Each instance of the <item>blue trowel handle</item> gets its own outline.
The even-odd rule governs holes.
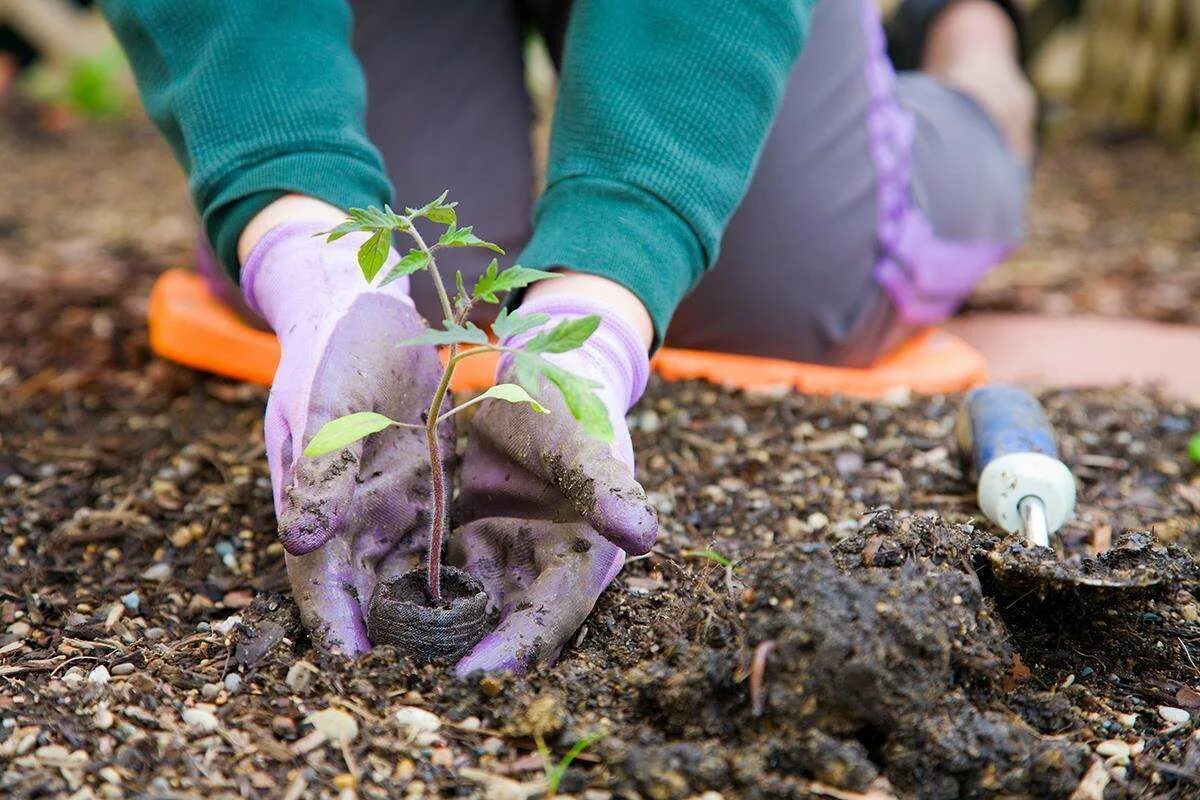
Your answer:
[[[958,436],[964,452],[970,454],[972,471],[978,484],[978,500],[981,510],[994,522],[1009,532],[1023,532],[1036,544],[1045,545],[1049,534],[1060,528],[1074,509],[1075,485],[1071,472],[1059,458],[1053,429],[1037,399],[1018,387],[998,384],[980,387],[967,394],[959,417]]]
[[[1015,386],[994,384],[983,386],[971,391],[966,397],[959,427],[960,444],[971,454],[973,471],[977,476],[997,457],[1015,453],[1039,453],[1057,459],[1058,453],[1053,430],[1039,402],[1027,392]]]

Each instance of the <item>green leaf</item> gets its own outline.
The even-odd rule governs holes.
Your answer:
[[[304,451],[304,455],[311,458],[320,456],[342,449],[366,436],[383,430],[398,423],[384,415],[373,412],[356,412],[333,420],[325,424],[309,442]]]
[[[512,403],[528,403],[537,413],[550,414],[548,410],[536,400],[521,386],[514,384],[499,384],[492,387],[482,394],[479,399],[493,398]]]
[[[347,215],[348,219],[330,230],[319,235],[327,236],[327,242],[334,242],[350,233],[361,232],[375,233],[394,230],[407,231],[410,227],[408,222],[394,213],[386,204],[383,210],[372,206],[366,209],[356,208],[350,209]]]
[[[472,226],[458,228],[455,223],[451,223],[444,233],[439,238],[438,245],[455,248],[462,247],[481,247],[503,254],[504,250],[494,243],[485,241],[474,235]]]
[[[391,242],[391,231],[387,229],[381,229],[372,234],[360,247],[358,251],[358,262],[362,272],[368,283],[374,280],[389,255]]]
[[[518,314],[510,314],[507,309],[502,308],[492,325],[492,332],[498,339],[502,340],[530,330],[544,324],[550,320],[549,315],[540,313],[524,315]]]
[[[418,336],[399,342],[403,346],[424,345],[431,344],[435,345],[466,344],[487,345],[488,341],[486,333],[469,320],[465,325],[459,325],[447,320],[444,324],[445,330],[431,329]]]
[[[558,763],[552,767],[549,767],[548,750],[543,743],[539,745],[543,751],[542,756],[545,765],[545,772],[550,796],[556,795],[562,779],[573,761],[585,750],[604,736],[603,732],[594,732],[576,742]]]
[[[429,257],[425,252],[418,249],[410,249],[409,253],[404,256],[392,269],[380,284],[380,286],[385,286],[400,278],[414,273],[426,267],[429,261]]]
[[[595,383],[560,368],[546,365],[550,368],[543,367],[542,372],[559,390],[571,414],[581,425],[586,433],[594,438],[604,442],[611,442],[615,436],[606,407],[594,390]]]
[[[1187,451],[1190,457],[1193,462],[1200,462],[1200,432],[1191,438],[1187,446]]]
[[[448,189],[434,200],[418,208],[406,208],[406,214],[412,218],[424,217],[437,224],[455,225],[457,220],[455,209],[457,202],[447,203]]]
[[[326,236],[326,241],[331,243],[351,233],[358,232],[362,230],[356,222],[348,221],[340,224],[334,228],[328,231],[316,234],[316,236]]]
[[[528,352],[537,353],[562,353],[578,348],[592,335],[600,323],[600,317],[596,314],[576,319],[565,320],[550,330],[541,332],[527,343],[523,349]]]
[[[529,393],[535,396],[540,393],[539,376],[543,376],[557,388],[573,418],[579,422],[587,434],[603,442],[611,442],[614,435],[606,407],[595,391],[600,385],[592,380],[579,376],[553,364],[533,353],[518,351],[515,360],[515,376],[519,384]]]
[[[475,299],[495,303],[499,301],[496,293],[524,287],[534,282],[546,279],[559,277],[558,274],[516,265],[502,271],[498,270],[497,262],[494,258],[472,288],[472,295]]]

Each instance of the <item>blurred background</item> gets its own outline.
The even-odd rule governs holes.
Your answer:
[[[1030,68],[1042,101],[1042,148],[1037,164],[1029,245],[993,272],[968,301],[967,312],[1027,312],[1056,317],[1085,314],[1167,323],[1200,323],[1200,0],[1022,0],[1029,14]],[[195,228],[179,169],[140,111],[126,63],[90,0],[0,0],[0,278],[10,285],[95,286],[97,299],[118,297],[136,315],[158,270],[190,262]],[[544,143],[554,91],[553,69],[538,42],[529,41],[530,93],[542,113],[533,140]],[[0,351],[0,389],[5,388],[4,353]]]

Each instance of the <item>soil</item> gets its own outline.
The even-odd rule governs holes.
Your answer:
[[[954,437],[955,398],[895,396],[879,402],[729,392],[699,383],[653,384],[631,418],[640,475],[665,524],[657,549],[627,566],[556,666],[527,677],[454,678],[442,667],[417,665],[385,646],[354,662],[317,653],[299,625],[274,528],[261,428],[266,392],[159,361],[149,352],[143,316],[154,274],[187,258],[193,233],[181,182],[164,149],[142,124],[82,129],[52,141],[0,126],[0,503],[0,793],[7,797],[533,797],[543,793],[538,739],[558,757],[588,733],[604,734],[567,768],[558,790],[587,798],[784,797],[1195,797],[1200,790],[1200,610],[1190,553],[1200,552],[1200,475],[1185,454],[1187,438],[1200,426],[1200,408],[1137,389],[1046,393],[1042,398],[1080,487],[1077,514],[1060,536],[1065,555],[1098,574],[1126,576],[1129,547],[1170,566],[1169,577],[1135,596],[1011,597],[991,570],[989,557],[1009,545],[978,516]],[[999,274],[976,302],[991,307],[1088,289],[1118,275],[1148,292],[1160,280],[1196,305],[1197,229],[1180,230],[1196,204],[1172,207],[1162,198],[1198,170],[1150,144],[1077,141],[1054,146],[1042,156],[1037,227],[1025,261],[1081,266],[1071,283],[1030,285],[1018,267],[1007,290]],[[1132,260],[1095,259],[1117,237]],[[1113,195],[1093,198],[1096,169],[1109,176]],[[1136,271],[1170,251],[1175,269]],[[1133,310],[1153,317],[1161,306],[1131,301]],[[1113,541],[1114,556],[1085,561]]]

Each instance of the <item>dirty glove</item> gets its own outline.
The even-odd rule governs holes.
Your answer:
[[[355,411],[375,411],[402,422],[420,423],[440,378],[441,367],[434,347],[399,347],[396,342],[419,334],[425,326],[408,296],[406,277],[379,289],[369,287],[356,261],[361,235],[349,235],[331,244],[314,235],[333,226],[313,222],[283,224],[269,231],[250,253],[242,272],[243,292],[249,306],[274,328],[283,350],[267,404],[264,432],[280,538],[287,552],[287,569],[303,622],[320,646],[352,655],[370,648],[363,619],[377,580],[406,571],[420,560],[429,517],[428,454],[422,431],[393,428],[359,441],[345,450],[310,459],[301,453],[311,438],[327,421]],[[392,251],[380,274],[385,276],[398,257]]]
[[[604,321],[580,349],[546,357],[563,368],[603,384],[598,392],[607,407],[615,437],[611,445],[590,437],[568,411],[557,389],[543,383],[539,399],[552,413],[541,415],[526,405],[493,401],[482,404],[474,419],[461,473],[462,483],[453,557],[484,584],[492,605],[500,611],[500,625],[459,662],[455,670],[462,676],[477,670],[523,670],[538,660],[552,661],[588,615],[602,591],[613,580],[628,554],[647,553],[657,536],[657,519],[633,473],[633,453],[624,413],[643,393],[649,372],[646,348],[631,327],[605,306],[573,298],[551,297],[523,304],[520,312],[550,314],[546,329],[566,319],[600,313]],[[499,364],[499,381],[511,383],[511,355]],[[536,330],[504,343],[516,347],[535,334]]]

